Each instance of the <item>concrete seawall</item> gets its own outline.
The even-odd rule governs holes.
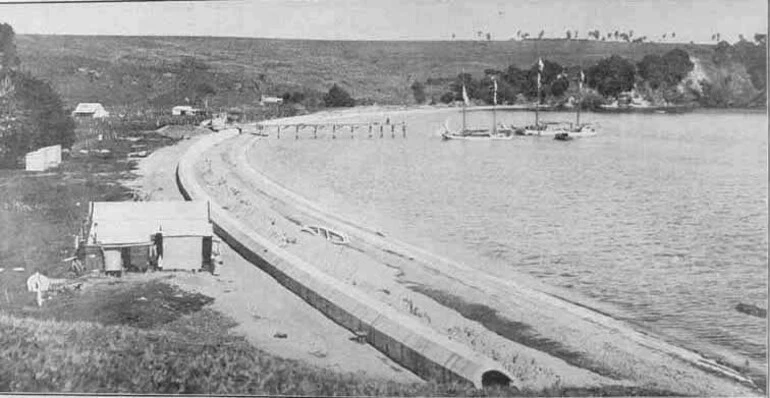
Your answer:
[[[211,203],[211,217],[216,233],[242,256],[270,275],[287,288],[337,323],[356,333],[364,334],[367,342],[392,359],[424,379],[433,381],[470,383],[479,388],[491,385],[506,385],[512,383],[512,377],[498,364],[463,345],[452,341],[413,319],[322,272],[310,264],[286,251],[254,232],[227,212],[208,195],[195,177],[194,164],[206,150],[238,134],[233,130],[203,138],[191,147],[180,160],[177,169],[177,182],[180,190],[186,199],[207,200]]]

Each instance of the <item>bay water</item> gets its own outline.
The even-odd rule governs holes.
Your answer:
[[[458,128],[462,120],[459,111],[388,115],[389,123],[407,123],[407,138],[385,126],[382,139],[376,125],[370,138],[366,126],[352,133],[343,127],[333,140],[327,128],[315,139],[308,128],[296,140],[293,129],[259,142],[248,155],[254,166],[276,182],[355,222],[493,274],[524,273],[615,307],[632,323],[690,342],[686,345],[698,349],[700,343],[730,351],[766,369],[766,320],[735,311],[738,302],[766,308],[768,272],[768,211],[767,118],[765,113],[702,111],[679,115],[657,114],[582,114],[582,120],[597,124],[599,136],[563,142],[544,137],[518,137],[509,141],[442,141],[436,131],[446,122]],[[499,121],[521,125],[534,122],[534,113],[498,111],[494,117]],[[468,112],[468,125],[491,126],[492,112]],[[544,121],[574,121],[574,113],[550,112],[539,114]],[[383,115],[350,117],[346,121],[385,122]]]

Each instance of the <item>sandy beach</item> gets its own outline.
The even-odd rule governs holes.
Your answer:
[[[259,143],[260,137],[243,134],[208,150],[197,166],[199,179],[211,195],[229,211],[253,226],[254,230],[330,275],[391,306],[418,319],[435,330],[502,364],[515,377],[517,386],[528,388],[540,388],[554,385],[587,386],[618,384],[638,386],[682,393],[710,395],[751,395],[757,393],[739,373],[696,354],[672,345],[646,331],[639,331],[620,321],[570,299],[568,294],[530,282],[532,278],[508,279],[482,273],[470,267],[445,259],[324,212],[314,204],[286,190],[278,184],[267,179],[248,162],[248,148]],[[303,116],[286,121],[292,123],[313,123],[332,120],[350,120],[362,114],[370,118],[388,115],[392,120],[407,109],[368,108]],[[301,231],[301,225],[325,225],[344,232],[351,237],[350,245],[335,245]],[[421,108],[415,112],[430,112],[434,110]]]
[[[201,293],[215,299],[212,307],[233,319],[239,324],[233,331],[244,336],[257,347],[277,356],[296,360],[337,372],[361,374],[373,378],[410,383],[421,382],[419,378],[370,346],[351,341],[352,334],[327,318],[223,244],[223,259],[225,265],[218,276],[205,273],[175,273],[169,281],[187,291]],[[145,200],[160,200],[167,201],[184,200],[176,184],[175,171],[177,161],[198,138],[192,137],[169,147],[162,148],[140,161],[136,171],[138,179],[126,181],[124,184],[141,193]],[[276,338],[275,334],[285,334],[286,338]]]

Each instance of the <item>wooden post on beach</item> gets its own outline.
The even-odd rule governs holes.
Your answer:
[[[337,125],[335,123],[333,126],[332,135],[332,139],[336,139],[335,133],[336,135],[336,129]]]
[[[354,137],[354,125],[351,124],[350,127],[351,139],[355,138]]]
[[[300,125],[296,125],[295,130],[295,140],[298,140],[299,126]]]
[[[281,125],[278,125],[277,128],[277,138],[280,139]]]
[[[369,138],[372,138],[372,126],[370,123],[368,127],[369,134]]]
[[[380,125],[380,138],[383,138],[383,125]]]
[[[403,138],[406,138],[406,123],[404,122],[402,122],[402,132]]]
[[[395,138],[395,125],[393,125],[395,124],[391,125],[391,132],[392,138]]]
[[[318,126],[316,126],[318,125],[314,126],[314,139],[317,139],[317,134]]]

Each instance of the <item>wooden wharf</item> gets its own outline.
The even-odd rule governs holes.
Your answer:
[[[258,135],[269,136],[272,131],[276,134],[276,138],[280,139],[282,135],[287,136],[293,135],[297,141],[301,135],[309,136],[312,131],[312,139],[318,139],[319,133],[330,132],[331,139],[335,139],[339,136],[345,136],[349,135],[351,139],[356,137],[356,135],[365,135],[369,138],[385,138],[388,134],[392,139],[399,135],[403,138],[407,138],[407,127],[405,122],[397,123],[380,123],[376,122],[368,123],[297,123],[275,124],[267,124],[257,123],[254,134]]]

